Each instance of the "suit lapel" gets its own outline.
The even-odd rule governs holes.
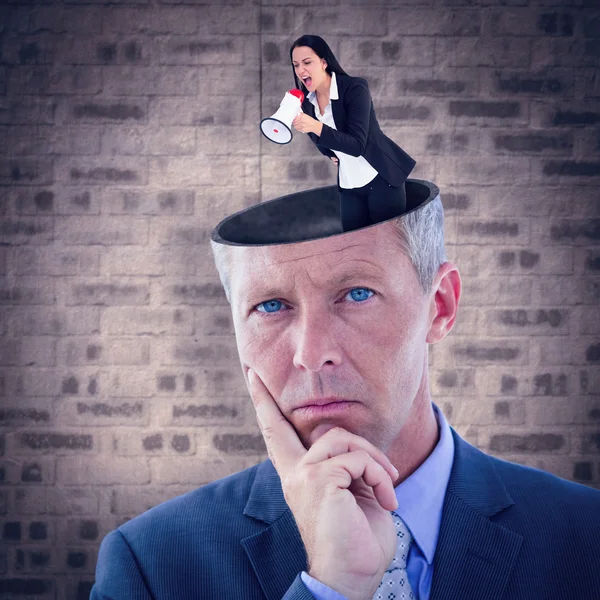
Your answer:
[[[293,516],[284,498],[279,477],[270,460],[259,466],[244,512],[245,515],[262,521],[270,525],[265,530],[242,540],[242,544],[263,590],[268,600],[281,600],[299,572],[307,569],[306,554],[302,540]]]
[[[455,458],[444,504],[441,526],[434,561],[434,569],[430,600],[501,600],[523,540],[522,536],[493,522],[490,518],[514,504],[496,472],[490,458],[463,440],[453,431],[455,446]]]

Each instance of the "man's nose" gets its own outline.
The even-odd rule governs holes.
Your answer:
[[[294,367],[311,371],[319,371],[326,365],[338,366],[342,361],[342,351],[338,337],[334,330],[334,323],[332,317],[326,314],[312,315],[305,314],[299,321],[293,335],[295,347],[294,356]]]

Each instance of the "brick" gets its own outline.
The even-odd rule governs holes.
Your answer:
[[[494,38],[478,36],[468,37],[452,37],[440,36],[435,38],[435,64],[439,67],[455,66],[466,67],[492,66],[497,67],[512,67],[517,64],[525,68],[529,67],[531,56],[532,39],[515,37],[511,34],[504,37]]]
[[[529,305],[532,297],[532,287],[531,280],[524,277],[514,276],[496,276],[495,278],[489,279],[472,279],[463,281],[463,295],[461,299],[462,304],[468,306],[486,306],[490,305],[509,306],[518,306]],[[554,302],[549,298],[548,303],[555,305],[560,305],[560,302]]]
[[[520,400],[500,400],[481,402],[479,399],[475,402],[455,401],[453,404],[453,422],[458,426],[463,425],[523,425],[525,422],[525,415],[526,413],[524,401]]]
[[[0,579],[0,589],[9,594],[13,595],[43,595],[48,594],[54,591],[54,587],[52,581],[47,579],[29,578],[18,578],[4,578]]]
[[[574,141],[572,133],[559,134],[552,132],[543,132],[537,131],[534,133],[518,134],[510,133],[501,133],[494,135],[493,140],[495,151],[501,154],[508,153],[531,154],[543,154],[570,155],[573,153]]]
[[[155,128],[151,131],[148,147],[149,153],[153,155],[192,155],[196,153],[196,132],[194,128],[186,127],[163,127],[161,128]]]
[[[147,340],[140,340],[136,338],[114,338],[107,340],[100,338],[72,338],[65,341],[66,364],[69,366],[88,365],[149,365],[149,344]]]
[[[150,45],[142,38],[133,38],[128,36],[124,39],[114,36],[92,36],[84,38],[75,38],[71,44],[60,53],[64,62],[72,64],[129,65],[127,64],[145,65],[149,64],[151,57]]]
[[[193,69],[179,68],[175,66],[162,67],[152,66],[148,67],[142,66],[106,66],[104,70],[104,91],[114,96],[142,96],[151,88],[156,95],[177,96],[197,95],[199,91],[199,80],[197,72]]]
[[[225,364],[230,364],[237,359],[237,352],[234,338],[230,343],[227,339],[220,343],[216,340],[207,345],[192,341],[185,341],[165,342],[160,363],[164,365],[201,365],[207,362],[212,365]]]
[[[600,347],[597,336],[581,335],[567,345],[563,342],[561,345],[556,338],[539,339],[540,365],[552,365],[556,366],[569,365],[575,365],[598,364],[600,361]]]
[[[149,289],[147,283],[139,283],[135,281],[95,282],[93,280],[83,281],[79,280],[71,285],[68,294],[67,305],[103,305],[114,306],[141,305],[148,304],[149,300]]]
[[[599,402],[593,399],[582,397],[569,397],[567,398],[545,397],[543,398],[531,398],[527,400],[527,410],[529,418],[529,422],[534,425],[544,426],[567,425],[587,425],[599,422],[598,418],[594,418],[600,406]]]
[[[583,304],[597,304],[597,300],[600,294],[600,281],[592,279],[582,279],[577,280],[577,283],[575,292],[577,296]]]
[[[565,219],[563,220],[554,220],[550,225],[550,237],[553,242],[563,242],[573,244],[587,244],[594,243],[600,239],[600,219],[571,219],[569,220]]]
[[[552,253],[544,252],[537,252],[527,249],[520,249],[508,247],[504,249],[491,246],[479,249],[480,255],[480,275],[507,274],[529,274],[568,275],[573,273],[573,251],[569,248],[553,248]]]
[[[16,285],[10,285],[5,282],[0,282],[0,305],[50,305],[55,304],[56,300],[55,287],[55,281],[49,277],[20,277]]]
[[[102,331],[115,335],[192,335],[195,331],[193,315],[190,309],[184,307],[178,308],[140,308],[132,309],[120,308],[108,308],[103,312]]]
[[[59,422],[69,426],[77,426],[110,427],[122,425],[130,426],[135,425],[145,426],[149,424],[150,414],[150,407],[143,403],[138,399],[114,398],[103,398],[96,401],[83,398],[72,399],[66,398],[55,401],[55,409]]]
[[[208,402],[202,402],[180,398],[172,403],[166,404],[164,412],[161,408],[160,420],[167,426],[188,427],[204,427],[242,425],[249,410],[247,397],[239,398],[213,398]]]
[[[531,392],[533,396],[566,396],[569,392],[569,379],[568,375],[559,372],[557,373],[546,372],[535,375],[532,380],[533,388]]]
[[[579,324],[578,333],[591,335],[592,334],[600,334],[600,307],[581,307],[579,314]]]
[[[259,462],[256,456],[237,456],[226,461],[215,459],[206,459],[200,462],[194,457],[180,457],[173,461],[173,459],[153,459],[152,466],[152,479],[157,485],[193,484],[198,486],[232,474]]]
[[[68,122],[83,123],[90,123],[105,124],[131,122],[142,124],[147,123],[149,108],[149,103],[147,98],[137,98],[113,100],[105,100],[85,98],[73,98],[68,100],[67,116]]]
[[[150,193],[146,190],[131,190],[122,190],[112,191],[104,195],[103,204],[109,213],[120,215],[124,214],[141,215],[191,215],[194,211],[195,192],[191,190],[162,190]]]
[[[590,110],[590,104],[571,102],[568,108],[545,102],[538,102],[532,101],[532,108],[531,112],[532,120],[532,126],[539,127],[564,127],[573,128],[594,126],[600,123],[600,111]]]
[[[102,76],[99,68],[90,66],[82,67],[70,65],[36,66],[16,66],[11,68],[8,80],[8,85],[12,94],[25,95],[29,94],[42,95],[98,94],[102,89]]]
[[[526,156],[518,159],[512,157],[498,156],[492,161],[473,160],[469,158],[462,157],[452,158],[442,157],[436,159],[436,170],[438,185],[471,185],[506,184],[506,174],[511,173],[510,185],[520,186],[529,184],[530,178],[530,169],[529,160]]]
[[[128,431],[124,430],[123,433],[116,434],[114,440],[114,449],[115,453],[121,456],[139,456],[146,455],[171,456],[192,455],[196,453],[195,440],[193,432],[171,431],[162,429],[158,432],[148,431],[141,433],[137,431]]]
[[[99,497],[103,493],[99,490],[92,490],[88,489],[42,486],[22,487],[15,492],[15,502],[19,507],[20,513],[24,515],[56,515],[60,516],[87,515],[94,515],[98,513]]]
[[[598,40],[583,40],[579,38],[539,38],[532,40],[531,51],[531,64],[534,69],[538,70],[551,68],[552,69],[567,67],[595,67],[598,63]]]
[[[213,335],[234,335],[234,328],[230,307],[198,307],[196,310],[196,326],[197,330],[208,336]]]
[[[51,161],[39,158],[16,157],[5,159],[0,157],[0,183],[15,185],[49,185],[53,183],[54,179],[53,165]]]
[[[138,185],[147,183],[147,162],[145,158],[112,157],[99,159],[88,158],[84,161],[80,159],[57,160],[57,179],[71,185]]]
[[[0,98],[0,124],[16,125],[18,124],[31,125],[36,123],[43,124],[51,124],[55,122],[55,117],[57,101],[53,98],[33,97],[19,97],[15,98]]]
[[[587,432],[583,433],[578,441],[579,451],[584,454],[600,454],[600,430],[594,430],[596,431]]]
[[[196,33],[198,26],[197,11],[188,7],[165,8],[158,8],[154,7],[150,10],[146,8],[122,8],[114,7],[109,11],[103,11],[103,23],[105,32],[120,34],[140,33],[178,35]]]
[[[44,522],[36,521],[30,522],[29,531],[29,539],[32,541],[37,541],[44,540],[48,539],[48,524]]]
[[[76,130],[67,126],[63,126],[59,129],[45,125],[34,127],[19,126],[8,128],[3,136],[6,141],[6,149],[11,148],[11,156],[52,155],[70,155],[74,154],[85,155],[97,155],[100,150],[100,132],[92,128],[81,127]],[[37,194],[40,190],[33,190],[32,194]],[[31,214],[36,214],[36,210]]]
[[[44,307],[33,309],[26,308],[20,311],[16,316],[18,320],[17,332],[26,335],[82,335],[100,333],[100,309],[94,308],[84,308],[52,309]]]
[[[180,304],[212,306],[216,304],[222,304],[226,301],[224,291],[220,282],[208,282],[200,284],[186,283],[172,283],[165,281],[165,284],[161,291],[163,297],[162,304],[182,305]]]
[[[197,488],[197,484],[193,484],[186,486],[180,486],[176,485],[167,487],[162,486],[158,487],[151,486],[137,487],[132,486],[116,487],[112,494],[111,509],[111,514],[133,516],[142,513],[163,502]]]
[[[498,363],[513,364],[528,364],[528,348],[526,344],[517,345],[505,342],[501,340],[492,342],[487,342],[455,343],[451,345],[451,353],[455,357],[457,365],[472,364]]]
[[[487,310],[483,313],[482,330],[492,336],[513,336],[564,335],[569,334],[569,311],[561,309],[501,309],[497,310]]]
[[[214,96],[214,101],[221,109],[216,113],[210,103],[190,103],[189,99],[177,98],[157,98],[152,107],[152,115],[156,114],[160,125],[192,125],[196,126],[209,125],[244,125],[245,103],[243,98],[229,95]],[[2,113],[0,108],[0,123]]]
[[[37,245],[46,245],[52,242],[54,238],[54,222],[52,218],[48,217],[21,217],[17,219],[3,219],[0,225],[0,237],[7,243],[14,245],[28,244]]]
[[[480,196],[480,212],[491,217],[501,217],[505,218],[507,214],[516,217],[530,216],[537,217],[568,217],[572,215],[574,210],[573,203],[570,199],[570,188],[560,187],[531,186],[527,187],[499,185],[487,189],[487,193]],[[585,216],[589,215],[591,211],[585,210]]]
[[[160,65],[168,65],[168,70],[179,65],[221,65],[225,64],[240,65],[245,63],[245,52],[248,47],[244,43],[244,39],[225,36],[216,37],[212,36],[203,36],[191,38],[174,37],[168,38],[161,42],[158,49]],[[196,79],[196,85],[201,81]]]
[[[551,35],[572,35],[573,18],[571,14],[552,11],[537,10],[533,8],[504,8],[492,10],[489,14],[492,35],[505,36],[534,36],[542,34]]]
[[[19,439],[20,448],[24,450],[40,450],[44,451],[51,450],[60,453],[74,451],[78,452],[90,450],[94,448],[93,436],[89,434],[78,434],[29,432],[20,434]]]
[[[476,393],[474,371],[473,369],[452,369],[440,371],[434,371],[430,379],[431,383],[432,394],[434,397],[443,396],[469,396]]]
[[[553,69],[550,74],[543,70],[539,72],[530,72],[526,74],[516,71],[485,71],[481,86],[491,94],[507,95],[511,96],[524,94],[529,97],[534,96],[541,96],[546,99],[554,95],[558,97],[569,97],[573,95],[574,87],[573,71]]]
[[[523,435],[507,434],[499,434],[491,434],[489,446],[489,450],[493,453],[518,452],[531,452],[538,453],[562,451],[567,447],[567,442],[562,434],[554,433],[528,433]]]
[[[51,485],[55,483],[55,459],[40,456],[34,460],[28,459],[17,465],[19,468],[19,483],[42,483]]]
[[[60,34],[69,33],[76,33],[83,35],[100,33],[102,29],[102,9],[90,6],[80,7],[71,5],[63,7],[54,6],[37,6],[30,11],[29,26],[29,31],[36,32],[41,29],[46,29],[51,32]]]
[[[48,367],[46,366],[55,366],[56,362],[56,342],[53,338],[43,337],[27,337],[20,339],[5,339],[0,347],[0,365]]]
[[[556,181],[560,183],[564,183],[575,178],[580,183],[586,182],[593,183],[596,179],[594,178],[600,178],[600,161],[551,160],[545,160],[534,166],[533,172],[536,181],[539,179],[548,182]]]
[[[220,179],[225,171],[232,180],[237,180],[242,183],[246,177],[254,179],[257,171],[253,168],[253,158],[241,158],[234,162],[224,158],[215,158],[207,165],[205,156],[179,157],[162,157],[153,157],[149,159],[149,181],[151,185],[191,187],[198,185],[212,184]]]
[[[153,383],[151,375],[143,370],[137,369],[136,370],[121,368],[118,373],[113,374],[111,378],[109,391],[111,396],[125,398],[130,398],[151,397],[153,394]]]
[[[99,274],[99,250],[90,248],[72,249],[55,249],[50,253],[46,250],[30,248],[22,248],[15,253],[17,273],[23,275],[46,275],[50,276],[79,275],[85,274],[91,276]]]
[[[351,64],[357,67],[387,67],[392,68],[399,64],[407,66],[430,67],[434,65],[434,38],[415,35],[392,41],[373,39],[355,40],[341,40],[339,58],[342,64]],[[370,85],[372,75],[366,77]]]
[[[459,11],[453,11],[416,7],[403,7],[402,9],[390,10],[387,16],[390,32],[394,32],[394,35],[409,35],[471,36],[481,34],[481,13],[479,9],[463,9]]]
[[[530,240],[530,236],[529,223],[525,220],[518,221],[513,219],[500,221],[501,220],[463,220],[458,223],[458,242],[462,244],[475,243],[487,244],[491,240],[496,240],[505,241],[512,244],[527,244]]]
[[[133,485],[149,484],[150,480],[150,470],[147,461],[143,459],[134,459],[110,456],[84,460],[79,457],[64,457],[59,459],[57,463],[57,480],[64,485],[85,485],[89,484],[100,485],[122,484]]]
[[[218,434],[213,437],[213,443],[215,448],[221,452],[228,454],[244,453],[257,454],[264,454],[266,450],[264,440],[261,434],[249,434],[226,433],[222,434]]]

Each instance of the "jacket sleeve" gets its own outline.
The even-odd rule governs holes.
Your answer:
[[[129,545],[123,535],[118,529],[108,534],[104,539],[100,547],[96,569],[96,578],[95,583],[91,591],[90,600],[154,600],[150,592]]]
[[[282,600],[315,600],[315,598],[308,589],[303,582],[300,574],[298,574],[292,584],[288,589]]]
[[[318,138],[317,145],[333,150],[337,150],[356,157],[360,156],[364,153],[368,138],[371,107],[371,97],[366,80],[355,77],[344,93],[342,100],[346,117],[346,132],[339,131],[324,124],[321,134]]]

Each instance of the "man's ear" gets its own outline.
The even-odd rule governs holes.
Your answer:
[[[430,293],[430,315],[429,328],[426,339],[426,342],[430,344],[436,343],[444,339],[453,327],[456,317],[461,291],[461,282],[460,275],[456,266],[451,263],[447,262],[440,266],[433,283]]]

